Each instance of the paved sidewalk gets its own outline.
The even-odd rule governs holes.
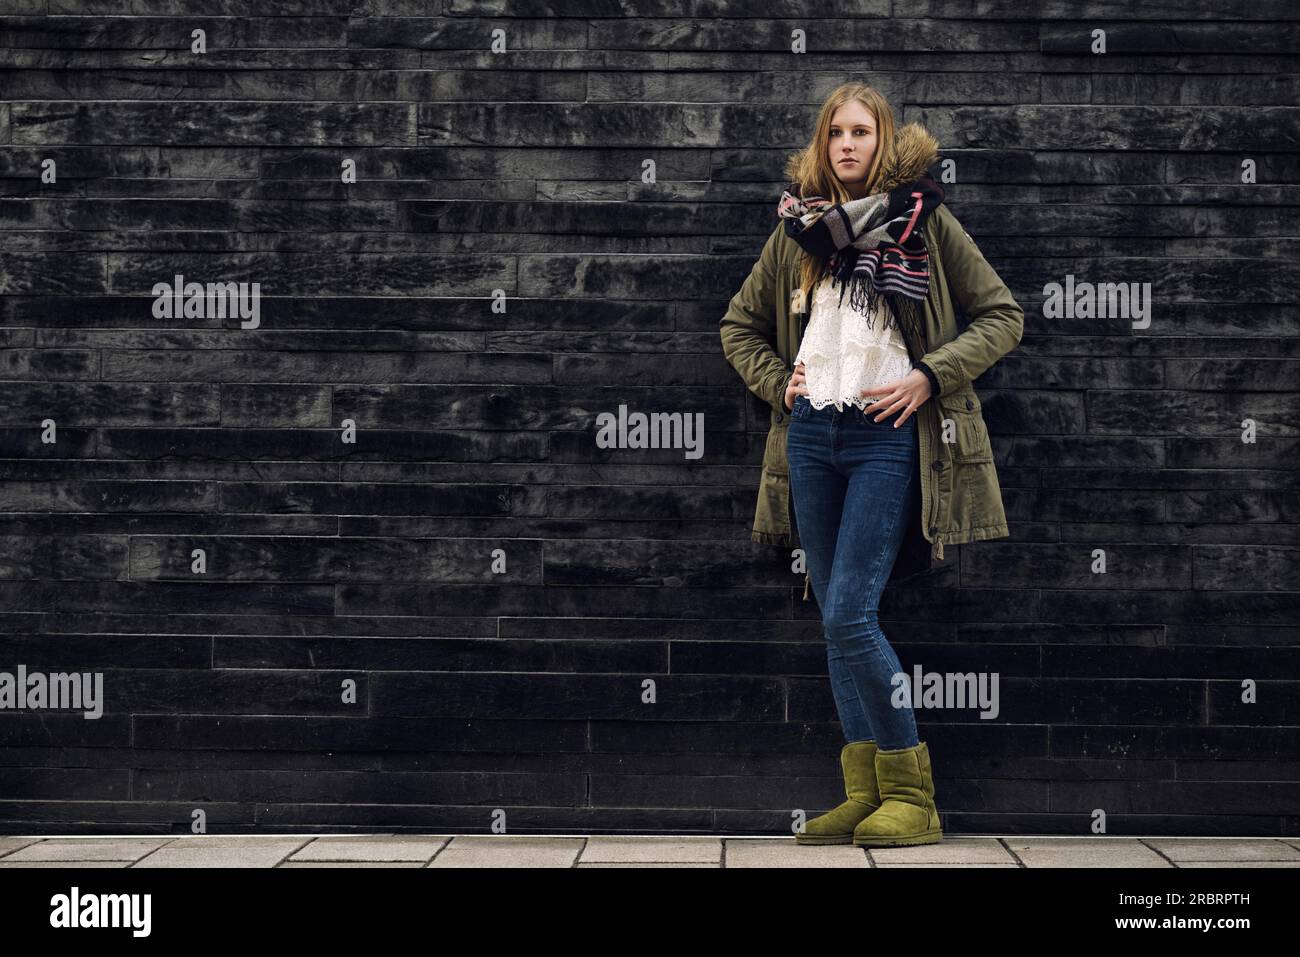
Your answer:
[[[1068,867],[1300,867],[1300,838],[951,837],[938,844],[911,848],[867,849],[850,846],[800,846],[790,837],[617,836],[373,835],[180,836],[176,837],[0,837],[0,868],[33,867],[672,867],[992,867],[1015,868]]]

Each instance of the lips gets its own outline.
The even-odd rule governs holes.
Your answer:
[[[838,162],[842,165],[849,164],[856,164],[857,161],[852,159],[844,159]]]

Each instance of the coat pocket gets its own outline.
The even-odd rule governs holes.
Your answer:
[[[791,416],[786,413],[781,424],[774,424],[770,427],[766,440],[763,461],[763,471],[783,476],[788,475],[787,446],[788,426]]]
[[[776,540],[771,543],[777,543],[791,534],[789,475],[764,468],[761,473],[760,485],[755,508],[754,530]]]
[[[941,439],[955,463],[980,463],[993,461],[990,437],[982,416],[980,400],[972,388],[952,393],[941,395],[938,399],[942,412],[941,423]]]

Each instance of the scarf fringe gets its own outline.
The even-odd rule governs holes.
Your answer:
[[[874,330],[874,319],[876,314],[882,307],[882,292],[876,288],[870,277],[863,273],[854,273],[847,284],[850,305],[854,310],[867,315],[866,324],[868,328]],[[898,324],[891,310],[886,308],[884,310],[886,328],[898,329]],[[841,290],[841,302],[845,291]]]
[[[879,290],[868,273],[851,273],[846,280],[840,274],[844,268],[845,258],[837,256],[833,261],[832,281],[840,286],[840,306],[846,294],[853,309],[865,316],[864,323],[869,330],[875,332],[875,318],[878,311],[884,315],[884,329],[902,332],[904,324],[918,342],[920,338],[921,317],[918,313],[919,300]],[[903,320],[899,316],[900,312],[904,314]]]

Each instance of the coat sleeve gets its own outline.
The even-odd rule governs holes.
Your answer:
[[[1023,332],[1024,312],[1005,284],[952,213],[942,205],[932,219],[946,280],[958,304],[970,319],[969,325],[953,339],[921,357],[920,362],[930,370],[943,395],[963,388],[1019,343]]]
[[[720,334],[724,356],[741,377],[749,389],[778,411],[788,413],[784,403],[784,392],[792,373],[775,349],[776,337],[776,294],[777,244],[782,224],[778,223],[765,244],[760,255],[740,289],[731,299],[727,310],[720,322]]]

